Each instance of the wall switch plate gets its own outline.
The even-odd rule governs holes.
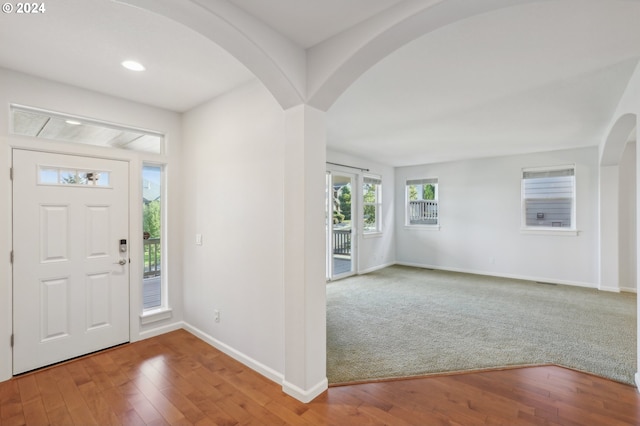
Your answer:
[[[202,245],[202,234],[196,234],[195,239],[195,244],[198,245]]]

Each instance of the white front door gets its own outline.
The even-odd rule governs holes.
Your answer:
[[[13,373],[17,374],[129,341],[129,264],[128,239],[129,189],[128,162],[22,150],[13,150],[13,326],[14,330]]]

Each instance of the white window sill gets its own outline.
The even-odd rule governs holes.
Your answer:
[[[159,308],[145,311],[140,315],[140,323],[143,325],[149,324],[155,322],[162,321],[168,319],[172,317],[172,309],[168,308]]]
[[[541,235],[564,236],[578,236],[580,231],[573,229],[544,228],[521,228],[521,234],[530,235]]]
[[[439,231],[440,229],[440,225],[405,225],[404,229],[408,230],[423,231]]]
[[[367,233],[363,233],[363,238],[367,239],[370,238],[379,238],[383,236],[383,233],[381,232],[365,232]]]

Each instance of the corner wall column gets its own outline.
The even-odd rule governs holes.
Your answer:
[[[636,233],[640,228],[640,149],[636,149],[636,197]],[[640,303],[636,302],[637,318],[637,337],[636,341],[637,347],[637,371],[635,374],[635,380],[636,386],[640,391]],[[640,288],[637,281],[640,276],[640,237],[636,234],[636,289]],[[636,136],[635,140],[637,141],[640,133],[640,127],[636,124]]]
[[[610,166],[600,166],[599,198],[600,216],[600,278],[599,289],[602,290],[620,292],[619,261],[619,208],[620,204],[619,195],[619,165],[612,165]]]
[[[326,132],[325,113],[307,105],[299,105],[285,111],[285,116],[284,213],[284,276],[285,370],[283,391],[303,402],[308,402],[327,389],[326,366],[326,320],[325,243],[325,182]]]

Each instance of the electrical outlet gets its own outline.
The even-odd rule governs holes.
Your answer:
[[[219,310],[214,310],[214,320],[217,324],[218,323],[220,322],[220,314]]]

